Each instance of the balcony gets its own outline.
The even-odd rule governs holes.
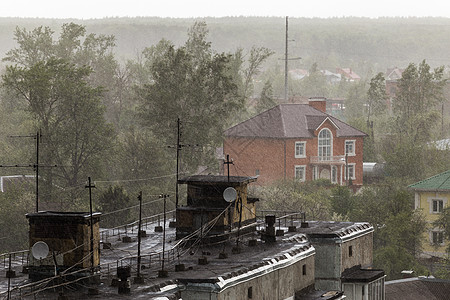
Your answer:
[[[311,156],[310,159],[310,163],[313,164],[318,164],[331,165],[329,164],[338,165],[344,165],[345,163],[345,157],[344,155],[340,155],[338,156]]]

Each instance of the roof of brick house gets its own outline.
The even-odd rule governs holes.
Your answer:
[[[366,136],[365,133],[332,116],[312,107],[307,104],[281,104],[272,108],[234,126],[225,131],[225,136],[230,137],[249,137],[272,138],[314,138],[314,132],[324,121],[328,120],[336,127],[337,137],[353,136],[351,137]]]

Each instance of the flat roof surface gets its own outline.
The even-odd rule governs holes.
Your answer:
[[[229,176],[229,180],[228,181],[228,176],[224,175],[192,175],[194,176],[190,176],[179,179],[178,183],[184,184],[182,183],[202,183],[206,184],[211,183],[211,184],[224,183],[248,183],[253,182],[257,180],[257,177],[241,176]]]
[[[115,235],[105,236],[106,229],[101,229],[102,243],[111,242],[111,249],[101,248],[100,266],[102,273],[101,280],[102,284],[97,286],[100,294],[92,297],[96,299],[156,299],[160,296],[172,294],[171,289],[176,287],[176,282],[204,282],[212,284],[223,285],[229,284],[239,276],[253,276],[254,272],[264,272],[265,268],[270,269],[277,264],[287,262],[294,257],[314,255],[315,250],[305,235],[298,232],[288,232],[284,226],[285,235],[276,237],[277,243],[266,243],[261,241],[257,232],[241,235],[240,242],[241,253],[233,253],[232,248],[236,246],[235,238],[223,244],[203,245],[200,241],[196,241],[191,245],[165,254],[166,261],[164,269],[168,271],[168,278],[158,278],[158,272],[161,268],[163,233],[156,231],[155,227],[164,223],[155,222],[143,227],[147,234],[146,237],[141,238],[142,273],[144,284],[134,284],[132,279],[136,276],[137,255],[138,247],[137,228],[128,227],[128,234],[122,231],[119,236],[115,230]],[[131,285],[131,293],[127,295],[118,295],[118,288],[110,285],[112,278],[116,277],[116,268],[121,265],[130,265],[132,270]],[[21,268],[20,258],[16,258],[12,264],[17,276],[12,281],[12,287],[22,286],[29,283],[28,275],[20,272]],[[165,251],[173,249],[178,242],[175,238],[176,229],[169,227],[169,219],[166,224]],[[66,289],[65,292],[69,299],[78,299],[82,297],[89,297],[86,290],[71,291]],[[58,293],[50,290],[36,295],[36,299],[47,299],[57,297]],[[7,280],[3,275],[0,281],[0,298],[7,289]],[[185,264],[185,271],[175,272],[175,264]],[[249,239],[257,239],[256,246],[249,246]],[[208,264],[204,265],[199,264],[199,258],[206,258]],[[227,253],[227,258],[219,260],[219,253]],[[131,242],[125,242],[121,240],[125,236],[131,237]],[[32,295],[22,299],[34,299]],[[17,296],[17,292],[11,295]]]
[[[357,267],[359,268],[352,268],[344,271],[342,274],[341,278],[343,282],[370,282],[375,280],[384,276],[385,274],[383,270],[375,269],[369,269],[363,268]]]
[[[373,226],[366,222],[345,222],[323,221],[307,221],[308,228],[300,227],[296,230],[299,232],[304,233],[312,237],[314,236],[337,237],[343,237],[365,231],[369,231],[373,230]]]
[[[410,278],[401,280],[387,281],[385,283],[385,290],[386,300],[445,300],[449,299],[450,291],[450,280],[443,280],[431,278],[419,278]]]
[[[38,211],[40,212],[26,214],[26,218],[89,218],[91,213],[87,212],[67,212],[47,211]],[[101,212],[93,212],[92,216],[97,218],[101,216]]]

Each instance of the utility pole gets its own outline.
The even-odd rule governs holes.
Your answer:
[[[89,189],[89,193],[90,213],[90,240],[91,260],[91,273],[93,273],[94,263],[94,244],[93,225],[93,217],[92,198],[92,188],[95,188],[95,185],[91,183],[91,177],[88,177],[88,185],[87,185],[84,187]]]
[[[142,192],[141,190],[138,196],[139,204],[139,215],[138,234],[138,249],[137,268],[137,277],[140,278],[141,276],[140,272],[141,268],[141,235],[142,215]]]
[[[179,175],[179,154],[181,149],[180,140],[180,118],[177,118],[177,136],[176,163],[176,194],[175,209],[179,208],[178,207],[179,197],[179,193],[178,189],[179,189],[178,185]]]
[[[284,99],[285,103],[287,103],[288,97],[288,16],[286,16],[286,21],[285,40],[285,81],[285,88]]]
[[[164,217],[163,224],[163,238],[162,247],[163,245],[162,254],[162,267],[160,271],[159,272],[158,277],[167,277],[167,272],[168,271],[164,270],[165,258],[165,238],[166,220],[166,198],[170,196],[166,194],[162,194],[161,196],[160,194],[160,198],[163,198],[164,202],[163,211],[164,209],[164,214],[163,219]]]
[[[285,39],[285,55],[284,59],[285,63],[285,85],[284,98],[284,102],[287,103],[288,99],[288,61],[291,60],[297,60],[301,59],[301,57],[291,58],[289,58],[288,47],[289,40],[288,36],[288,16],[286,16],[286,20]]]

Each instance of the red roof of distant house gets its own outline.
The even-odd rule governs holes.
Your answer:
[[[386,73],[386,80],[395,80],[400,79],[402,78],[402,74],[404,70],[405,69],[394,68],[390,68],[392,69],[388,69]]]
[[[252,118],[238,124],[230,128],[225,131],[225,136],[244,137],[279,138],[310,138],[315,137],[313,133],[327,118],[335,125],[337,132],[337,136],[366,136],[365,133],[328,114],[322,112],[306,104],[280,104]]]
[[[338,67],[337,72],[343,75],[348,79],[350,79],[356,81],[360,80],[362,78],[359,75],[354,72],[353,71],[351,68],[339,68]]]

